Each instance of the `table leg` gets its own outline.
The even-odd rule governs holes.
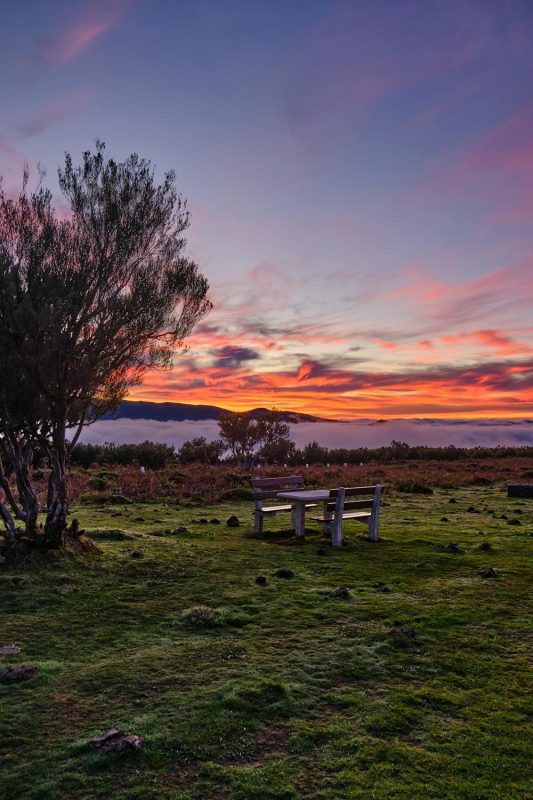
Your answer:
[[[302,503],[298,503],[293,506],[291,514],[296,536],[303,536],[305,532],[305,505]]]

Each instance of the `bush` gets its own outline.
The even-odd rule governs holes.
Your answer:
[[[403,482],[398,485],[398,491],[408,493],[428,495],[433,495],[433,490],[429,485],[411,481],[406,481],[408,482]]]
[[[89,479],[88,484],[89,482],[89,487],[95,491],[105,491],[108,487],[108,483],[106,478],[99,476],[94,476]]]

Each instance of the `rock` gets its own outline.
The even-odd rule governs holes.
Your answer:
[[[507,520],[508,518],[509,517],[505,514],[503,514],[499,517],[502,519]]]
[[[444,550],[448,552],[455,553],[461,553],[462,551],[458,544],[456,543],[449,543],[448,545],[444,546]]]
[[[528,483],[526,484],[508,484],[507,488],[508,492],[508,497],[533,498],[533,483]]]
[[[222,523],[221,522],[218,518],[214,518],[210,520],[210,524],[214,525],[218,525]]]
[[[450,498],[448,502],[454,504],[458,503],[457,502],[456,498],[452,498],[454,497]]]
[[[21,648],[17,646],[13,645],[9,646],[6,646],[0,647],[0,655],[16,655],[20,654],[21,650]]]
[[[349,589],[344,586],[339,586],[330,593],[332,597],[336,597],[342,599],[350,599],[351,595]]]
[[[476,507],[472,506],[471,506],[467,508],[467,512],[470,513],[479,513],[478,509]]]
[[[6,684],[19,683],[33,678],[39,675],[39,670],[34,664],[23,664],[25,665],[9,666],[0,670],[0,683]]]
[[[130,751],[136,751],[144,747],[144,742],[142,738],[134,734],[132,734],[120,729],[112,728],[92,738],[90,741],[91,746],[100,751],[106,753],[114,753],[118,754]]]
[[[389,593],[392,591],[388,585],[382,582],[377,582],[379,583],[374,584],[374,588],[384,593]]]
[[[146,520],[142,517],[137,517],[132,520],[135,522],[143,522]]]
[[[177,535],[187,533],[189,532],[187,528],[183,526],[180,526],[173,531],[173,533]]]
[[[201,519],[197,520],[198,524],[200,524],[204,525],[208,524],[208,520],[205,518],[199,518]]]
[[[228,518],[227,522],[227,526],[230,527],[238,527],[240,524],[239,518],[233,515]]]
[[[493,549],[492,545],[488,542],[484,541],[486,542],[482,542],[479,546],[478,549],[482,551],[492,551]]]
[[[484,578],[490,579],[494,579],[498,578],[500,574],[499,571],[492,567],[490,567],[481,571],[480,575]]]
[[[274,573],[274,577],[283,578],[290,579],[288,578],[293,578],[295,574],[294,571],[288,568],[280,568]]]
[[[139,559],[144,557],[144,553],[140,551],[132,551],[131,554],[131,558]]]
[[[394,640],[399,642],[408,640],[412,640],[416,638],[416,634],[415,629],[411,626],[407,624],[399,624],[401,625],[396,625],[390,629],[388,633],[390,637]]]
[[[513,519],[508,519],[507,522],[508,525],[517,526],[521,525],[521,521],[520,520],[516,518],[511,518]]]
[[[449,519],[446,517],[442,517],[441,520],[441,522],[449,522]]]
[[[256,585],[257,584],[263,586],[265,586],[267,583],[267,579],[265,576],[261,575],[260,575],[255,578]]]

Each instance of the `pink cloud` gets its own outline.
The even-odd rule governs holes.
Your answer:
[[[82,54],[88,47],[116,24],[132,0],[109,0],[105,3],[94,0],[86,4],[84,9],[64,27],[46,39],[40,49],[42,59],[47,63],[54,65],[61,65],[68,62]]]

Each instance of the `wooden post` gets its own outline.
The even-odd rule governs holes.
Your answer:
[[[382,485],[377,484],[375,488],[374,495],[373,504],[369,521],[369,539],[372,541],[379,541],[379,516],[381,504],[381,499]]]
[[[255,501],[254,524],[254,534],[261,534],[263,527],[263,514],[261,510],[262,508],[262,501]]]
[[[332,547],[342,547],[342,523],[344,508],[345,489],[342,487],[338,489],[334,514],[334,520],[331,522],[330,527],[332,538]]]

